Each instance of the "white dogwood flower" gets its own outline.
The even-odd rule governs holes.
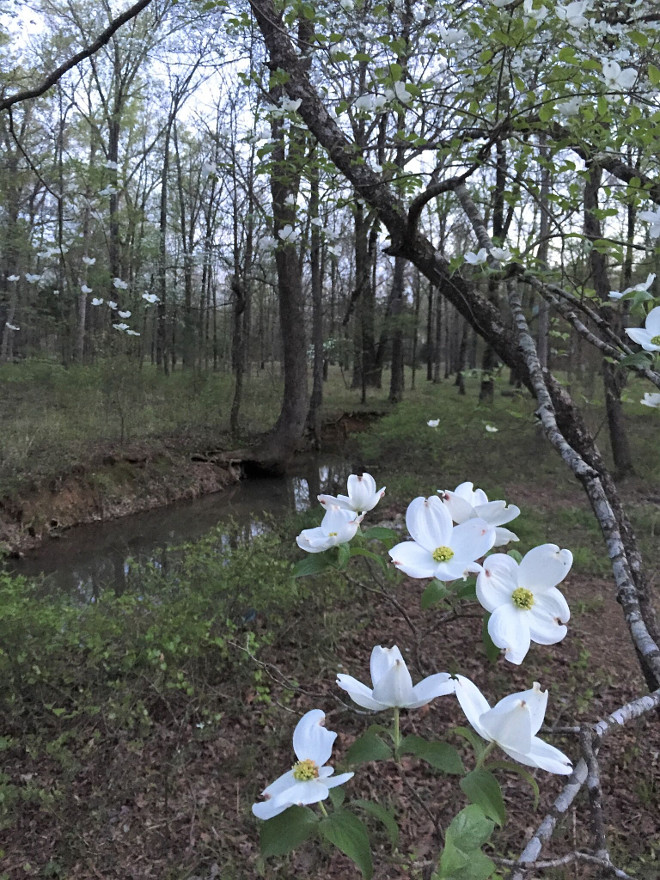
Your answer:
[[[93,266],[96,262],[96,258],[90,257],[86,255],[84,255],[81,259],[83,263],[84,264],[88,266]]]
[[[573,769],[570,759],[556,748],[546,743],[536,735],[542,725],[547,705],[548,691],[543,691],[536,681],[532,689],[515,693],[503,698],[492,708],[473,682],[461,675],[456,675],[455,694],[468,720],[477,733],[485,740],[496,744],[510,757],[522,764],[542,769],[554,774],[569,775]]]
[[[370,662],[370,670],[373,688],[371,689],[350,675],[338,674],[337,685],[348,693],[352,700],[358,705],[364,708],[380,711],[390,708],[400,708],[415,709],[425,705],[436,697],[454,692],[455,683],[448,673],[437,673],[427,677],[414,686],[406,664],[398,647],[387,648],[380,646],[375,646],[372,651]]]
[[[488,253],[487,249],[483,247],[476,253],[470,251],[465,254],[464,257],[465,262],[472,265],[478,265],[482,264],[486,262],[488,257]]]
[[[96,298],[96,297],[91,300],[91,305],[94,306],[98,306],[102,305],[104,301],[103,298]]]
[[[322,726],[326,715],[320,709],[313,709],[306,713],[297,724],[293,734],[293,749],[298,760],[292,768],[263,790],[262,795],[267,800],[253,804],[252,811],[256,817],[265,820],[271,819],[293,805],[306,805],[316,803],[327,798],[331,788],[341,785],[353,777],[353,772],[342,773],[333,778],[334,769],[326,764],[330,757],[337,734],[327,730]]]
[[[377,491],[375,479],[367,472],[360,475],[351,474],[348,478],[347,483],[348,496],[342,495],[334,496],[323,494],[317,496],[318,501],[325,507],[330,507],[334,506],[359,513],[365,513],[373,509],[385,493],[385,486]]]
[[[432,419],[427,421],[427,426],[428,426],[432,428],[436,428],[439,426],[440,420],[441,419]]]
[[[125,290],[129,288],[129,284],[120,278],[116,277],[112,279],[114,288],[120,290]]]
[[[630,89],[637,79],[637,71],[633,68],[628,68],[622,69],[616,59],[602,62],[603,75],[607,89],[615,91],[624,91]]]
[[[660,210],[654,211],[643,211],[639,213],[639,219],[643,221],[651,224],[649,231],[649,236],[652,238],[656,238],[660,237]]]
[[[635,284],[621,292],[615,291],[610,291],[609,297],[613,299],[619,299],[630,293],[637,292],[647,292],[655,281],[656,275],[655,273],[650,273],[647,277],[646,281]]]
[[[123,311],[119,310],[118,312],[118,316],[123,319],[128,319],[131,315],[131,311],[125,310],[127,311]]]
[[[649,312],[646,319],[644,328],[626,328],[626,334],[635,342],[641,345],[644,350],[651,352],[660,351],[660,306],[657,306]]]
[[[516,505],[508,505],[505,500],[489,501],[485,492],[481,489],[474,489],[472,482],[463,482],[452,491],[446,490],[438,491],[439,496],[449,512],[453,521],[458,524],[477,518],[484,520],[495,529],[495,540],[493,546],[497,547],[506,544],[511,541],[519,541],[517,535],[502,526],[519,516],[520,510]]]
[[[92,288],[85,284],[81,284],[81,293],[85,294],[86,295],[92,293]]]
[[[143,293],[142,298],[149,304],[154,304],[159,302],[159,298],[156,294],[150,293]]]
[[[656,408],[660,407],[660,393],[650,393],[646,392],[640,402],[642,404],[649,407]]]
[[[477,597],[482,606],[491,613],[488,623],[488,632],[494,644],[504,650],[506,659],[515,664],[521,664],[529,649],[531,641],[544,645],[554,644],[562,640],[567,632],[566,622],[570,619],[570,610],[564,597],[556,587],[567,575],[572,565],[572,553],[553,544],[544,544],[530,550],[519,564],[508,554],[498,553],[487,557],[477,579]]]
[[[482,519],[472,518],[454,527],[448,510],[437,495],[429,498],[419,497],[410,502],[406,514],[406,526],[414,541],[404,541],[391,549],[389,554],[395,566],[412,578],[436,578],[442,581],[449,581],[464,577],[469,573],[481,571],[481,567],[476,561],[491,549],[495,540],[495,529]]]
[[[7,281],[12,283],[16,282],[20,280],[20,276],[15,274],[14,274],[7,276]]]
[[[357,532],[361,519],[353,510],[343,509],[334,505],[327,510],[319,527],[304,530],[297,536],[296,541],[300,548],[311,553],[319,553],[338,545],[350,542]]]

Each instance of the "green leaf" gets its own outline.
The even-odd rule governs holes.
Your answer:
[[[434,876],[435,880],[488,880],[495,868],[494,863],[481,852],[480,848],[490,837],[494,824],[476,804],[463,809],[452,821],[445,835],[445,846],[441,857],[439,869]]]
[[[425,610],[446,598],[450,593],[445,584],[437,580],[433,580],[424,590],[421,599],[421,608]]]
[[[335,809],[341,807],[344,802],[346,795],[345,790],[343,786],[335,786],[329,790],[329,797],[332,804]]]
[[[379,565],[384,569],[387,569],[387,563],[383,556],[366,549],[358,547],[350,547],[350,557],[362,556],[370,559]]]
[[[311,575],[315,575],[323,572],[332,567],[332,563],[329,557],[323,553],[319,554],[310,554],[295,564],[293,570],[293,574],[294,578]]]
[[[442,742],[430,742],[418,736],[411,735],[404,738],[401,748],[401,754],[412,754],[422,759],[436,769],[448,774],[464,774],[464,766],[459,753],[454,747]]]
[[[451,841],[443,851],[440,862],[440,870],[434,874],[433,880],[487,880],[493,873],[496,867],[493,861],[478,849],[466,854],[461,852]],[[457,856],[458,852],[463,859],[468,858],[467,864],[459,867]]]
[[[370,880],[373,875],[373,867],[368,835],[365,827],[361,820],[346,810],[340,809],[321,821],[319,825],[320,832],[325,838],[339,849],[355,863],[366,880]]]
[[[375,731],[370,728],[351,745],[346,754],[346,760],[351,764],[361,763],[373,761],[387,760],[392,758],[392,750],[381,738]]]
[[[507,551],[507,555],[514,559],[517,563],[521,563],[523,558],[522,554],[517,550],[513,548]]]
[[[385,544],[389,548],[399,541],[400,537],[396,531],[392,529],[380,526],[374,526],[363,532],[363,537],[367,540],[378,540]]]
[[[350,558],[351,552],[350,544],[344,543],[337,545],[337,564],[340,570],[345,568]]]
[[[501,649],[493,643],[488,630],[488,622],[490,618],[491,614],[486,614],[483,619],[482,626],[482,638],[487,658],[491,663],[495,663],[499,658],[501,654]]]
[[[458,580],[452,584],[452,591],[457,598],[466,599],[477,599],[476,590],[476,579],[472,577],[463,580]]]
[[[446,832],[446,838],[450,839],[465,852],[478,849],[489,839],[494,827],[494,822],[486,816],[480,806],[474,804],[464,808],[455,816]]]
[[[538,784],[534,778],[525,768],[518,764],[506,761],[489,761],[488,766],[494,769],[502,769],[517,773],[519,775],[528,782],[534,793],[534,809],[536,810],[538,806],[540,797],[540,790]]]
[[[652,354],[642,351],[629,355],[625,356],[619,360],[619,366],[637,366],[645,368],[651,366],[653,362]]]
[[[461,726],[451,729],[451,732],[457,734],[468,741],[472,746],[475,752],[477,759],[479,759],[486,749],[486,744],[472,729]]]
[[[285,855],[305,841],[311,835],[318,823],[318,817],[309,807],[292,806],[277,816],[264,822],[261,827],[260,838],[260,848],[263,858]]]
[[[648,65],[648,71],[649,79],[652,85],[656,86],[660,84],[660,69],[650,62]]]
[[[374,817],[382,823],[385,828],[389,842],[396,847],[399,839],[399,831],[398,826],[391,812],[378,803],[362,799],[352,800],[352,805],[359,807]]]
[[[559,61],[566,63],[576,63],[575,49],[570,46],[565,46],[560,49],[558,55]]]
[[[499,783],[493,774],[483,769],[476,769],[460,780],[460,787],[472,803],[480,806],[486,816],[501,826],[506,822],[506,812]]]

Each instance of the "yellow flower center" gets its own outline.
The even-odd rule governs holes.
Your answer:
[[[652,337],[650,341],[652,345],[660,346],[660,335],[657,335]]]
[[[445,546],[439,546],[433,551],[432,556],[433,560],[438,563],[447,562],[451,560],[455,555],[453,550],[449,547]]]
[[[296,763],[292,768],[294,777],[298,781],[310,781],[318,777],[319,775],[318,767],[315,762],[310,759],[306,759]]]
[[[523,610],[530,610],[534,604],[534,596],[531,591],[522,587],[519,587],[513,591],[511,598],[515,606]]]
[[[329,532],[328,535],[330,537],[334,537],[338,535],[339,534],[335,531],[331,532]]]

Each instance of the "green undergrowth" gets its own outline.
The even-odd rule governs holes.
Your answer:
[[[345,587],[330,574],[324,579],[324,592],[314,591],[310,579],[293,579],[291,572],[296,546],[284,551],[282,539],[275,529],[246,541],[225,525],[198,542],[171,550],[166,568],[153,564],[130,566],[128,589],[121,596],[108,590],[87,606],[74,605],[67,597],[44,595],[44,584],[0,572],[0,709],[4,721],[0,745],[5,769],[15,762],[55,765],[49,792],[0,774],[0,830],[7,830],[23,816],[21,809],[48,808],[44,800],[66,797],[64,790],[91,759],[90,748],[100,749],[121,741],[145,742],[159,726],[198,728],[207,731],[221,728],[225,715],[235,715],[246,692],[256,706],[269,706],[269,685],[256,658],[265,647],[307,636],[308,630],[299,620],[318,619],[337,602]],[[315,635],[318,650],[324,637]]]

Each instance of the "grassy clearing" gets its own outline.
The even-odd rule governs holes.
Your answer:
[[[351,458],[361,460],[388,489],[381,516],[401,514],[412,497],[469,480],[521,507],[523,515],[511,526],[520,536],[520,551],[548,540],[573,549],[576,564],[565,589],[574,613],[568,639],[558,647],[534,647],[523,669],[487,663],[480,642],[481,622],[470,604],[454,620],[452,606],[420,611],[420,588],[398,576],[385,583],[386,594],[370,592],[376,582],[361,569],[350,584],[337,575],[292,581],[289,567],[300,555],[293,540],[298,529],[318,523],[320,511],[277,523],[269,534],[249,541],[213,536],[172,556],[168,567],[133,569],[133,588],[122,596],[109,595],[83,609],[44,596],[40,586],[0,576],[0,708],[1,712],[0,841],[3,880],[41,878],[141,880],[152,876],[169,880],[257,877],[257,829],[248,809],[262,787],[291,764],[291,730],[302,713],[317,705],[330,714],[330,728],[341,731],[336,763],[368,721],[341,705],[333,683],[338,667],[364,680],[372,645],[397,643],[410,659],[414,677],[457,665],[493,699],[538,680],[552,689],[549,724],[562,726],[599,717],[630,697],[642,686],[611,593],[611,580],[603,545],[580,488],[538,432],[529,396],[497,397],[492,408],[478,404],[476,377],[462,399],[450,383],[435,386],[422,382],[398,409],[386,406],[386,390],[372,396],[364,409],[384,416],[356,438]],[[427,811],[445,828],[458,807],[455,781],[409,760],[406,771],[416,776],[417,796],[409,794],[398,769],[363,764],[349,795],[393,802],[403,833],[395,852],[375,824],[375,856],[380,880],[422,880],[424,859],[437,850],[439,837]],[[611,840],[619,865],[645,878],[657,877],[657,817],[660,793],[647,772],[659,745],[657,729],[643,722],[608,744],[602,776]],[[67,450],[70,458],[104,435],[102,379],[55,370],[42,387],[15,379],[20,415]],[[176,374],[167,381],[147,370],[137,413],[131,412],[130,431],[224,430],[230,390],[225,377],[210,377],[193,392],[194,378]],[[657,508],[648,498],[657,475],[656,412],[640,407],[633,392],[628,415],[641,475],[626,488],[643,544],[657,563]],[[263,876],[280,880],[321,876],[334,880],[357,876],[346,859],[314,848],[268,866]],[[515,856],[526,829],[535,824],[530,791],[512,776],[504,791],[513,826],[496,839],[494,854]],[[463,722],[453,703],[438,700],[427,713],[404,715],[404,731],[432,738]],[[251,383],[244,423],[258,430],[275,410],[267,384]],[[326,394],[328,413],[361,409],[336,374]],[[558,853],[588,842],[570,823],[558,829]],[[537,773],[544,809],[559,788],[558,781]],[[577,755],[575,739],[554,736],[553,743]],[[590,422],[597,425],[603,417],[598,401],[588,404]],[[31,412],[30,401],[49,401],[42,414]],[[574,877],[573,867],[555,872],[556,880]],[[426,427],[429,418],[440,418],[437,430]]]

